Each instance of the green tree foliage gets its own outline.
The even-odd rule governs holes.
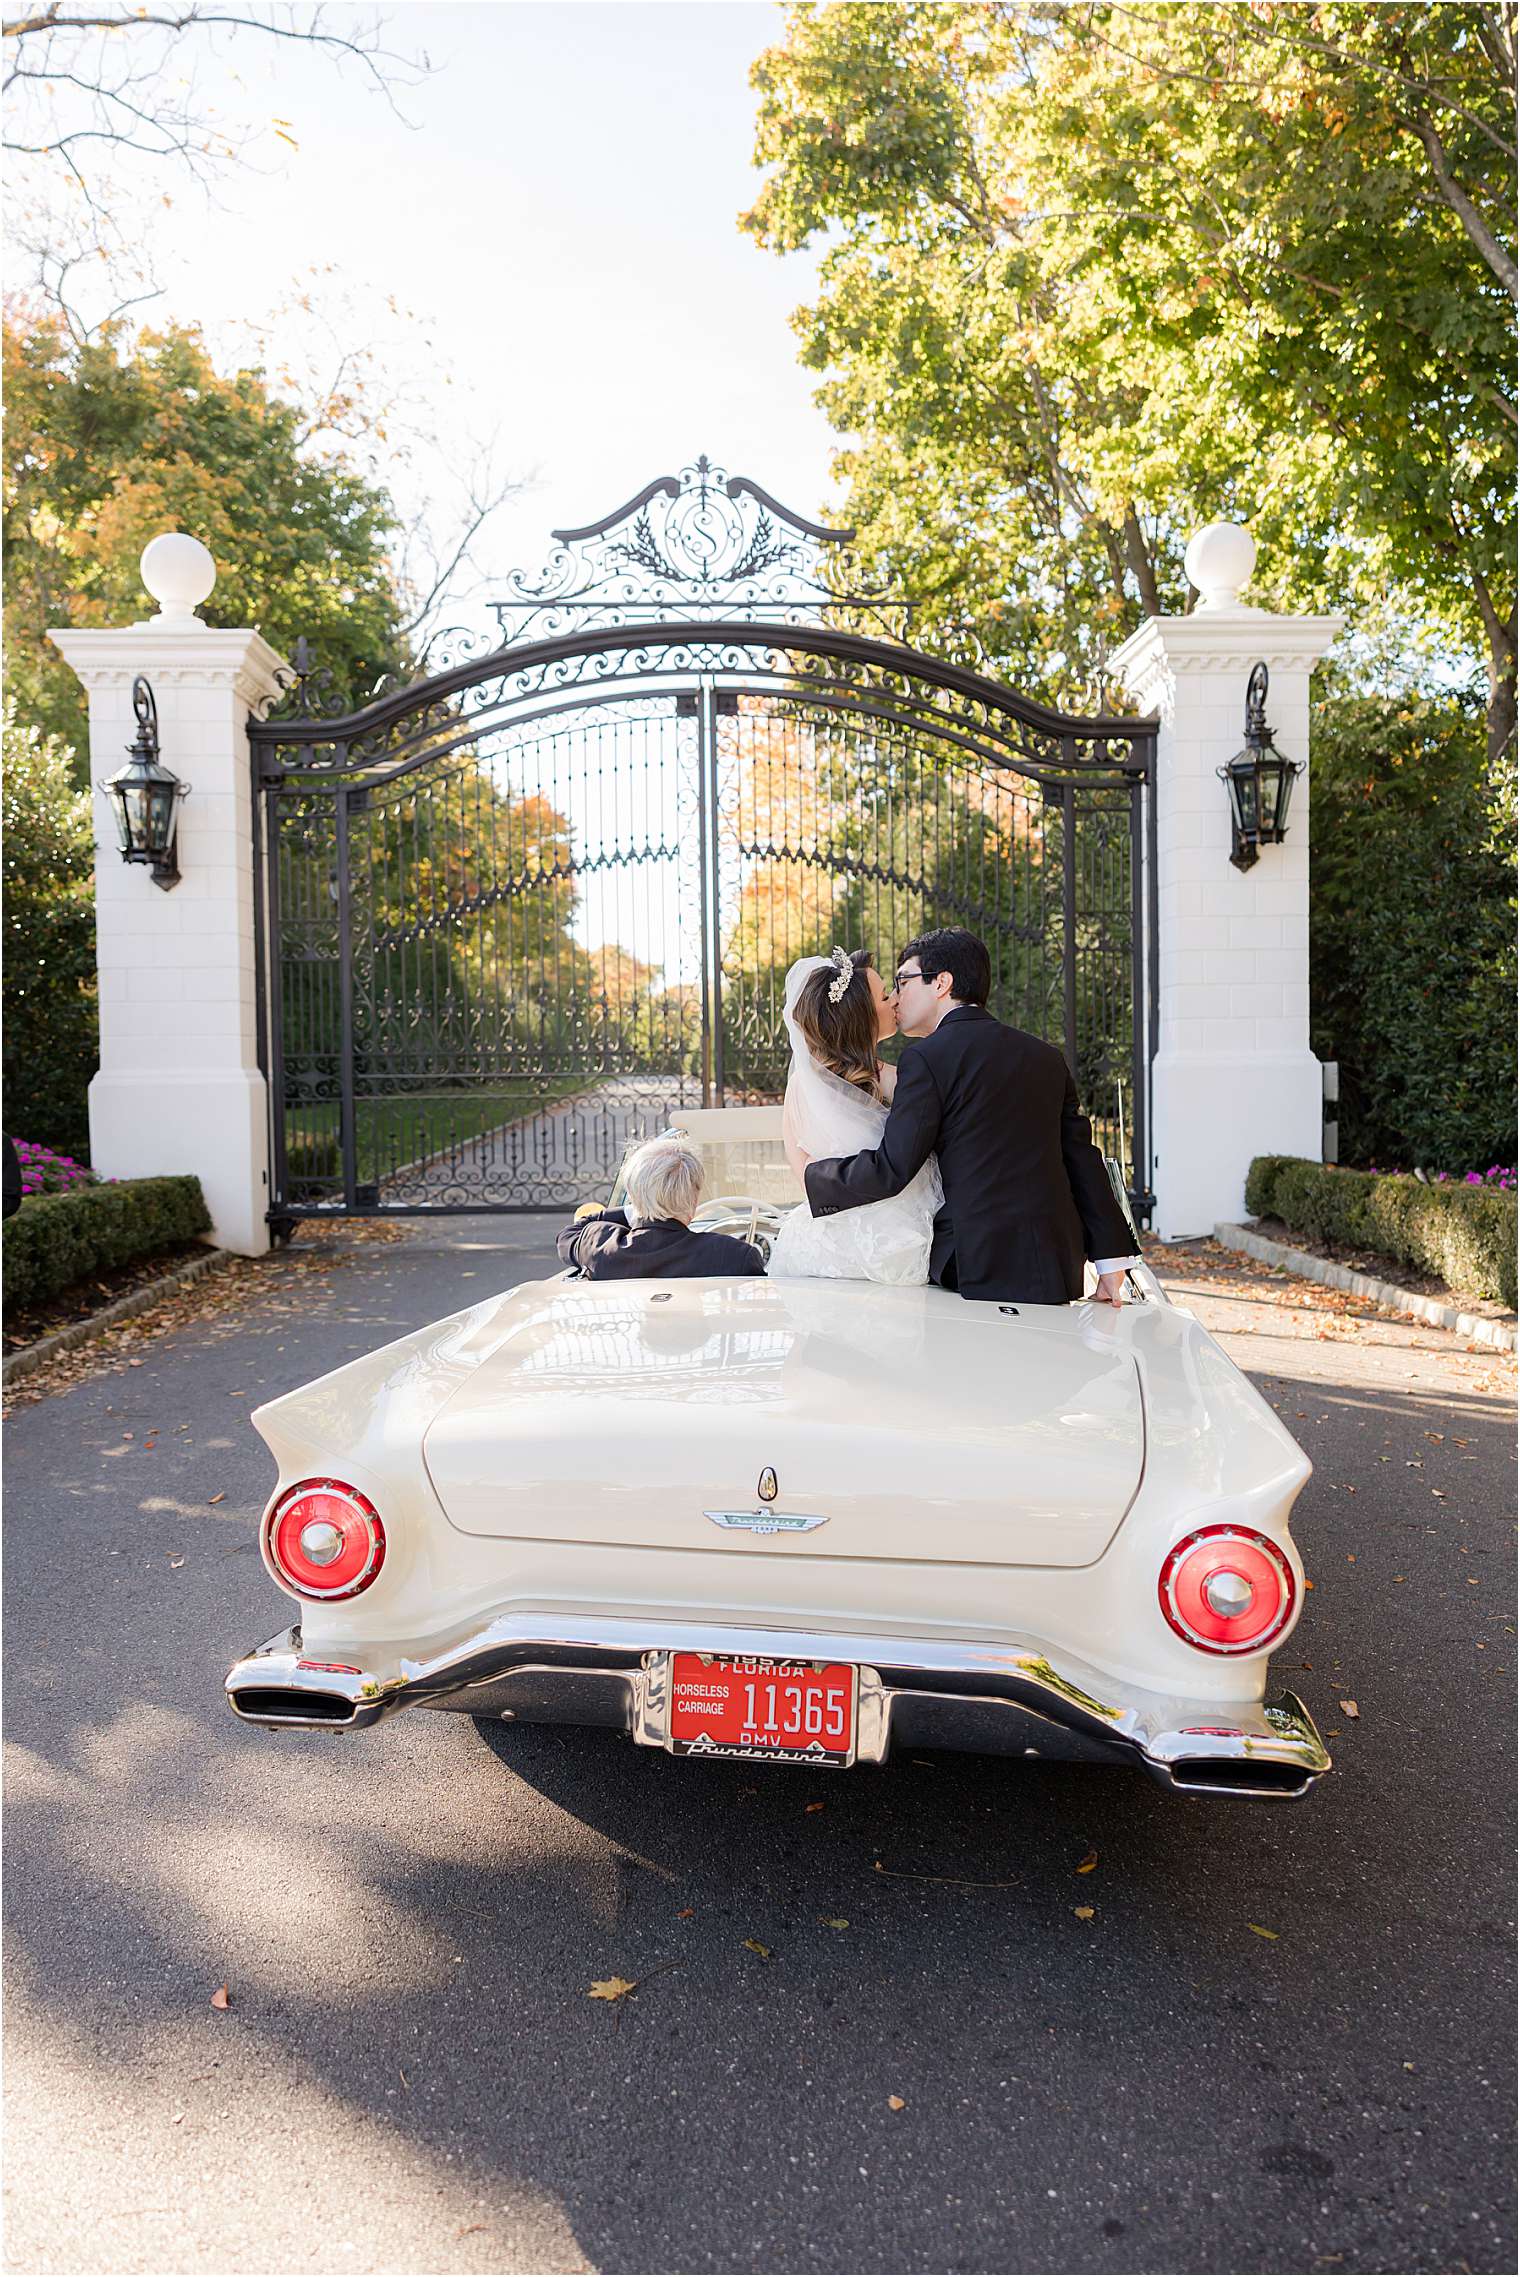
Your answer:
[[[1002,670],[1062,701],[1090,692],[1098,643],[1154,609],[1186,605],[1180,550],[1191,529],[1221,513],[1250,519],[1261,548],[1258,596],[1280,606],[1349,602],[1362,625],[1412,619],[1487,670],[1491,750],[1502,750],[1514,721],[1513,446],[1513,8],[1463,5],[921,5],[793,6],[784,43],[760,57],[758,155],[769,176],[746,226],[779,250],[827,237],[820,299],[798,317],[806,362],[827,375],[819,399],[852,442],[837,458],[868,553],[906,577],[940,638],[976,636]]]
[[[82,784],[88,747],[83,691],[45,634],[54,626],[121,624],[149,611],[137,566],[145,543],[164,530],[190,530],[209,546],[219,567],[216,587],[201,613],[214,626],[256,625],[282,654],[304,633],[332,678],[334,694],[359,704],[381,675],[406,664],[387,552],[394,523],[385,492],[336,457],[309,450],[302,408],[276,395],[258,370],[220,373],[196,330],[179,326],[132,337],[120,323],[83,345],[71,341],[60,319],[18,306],[7,310],[3,342],[7,407],[4,505],[6,674],[26,718],[71,745]]]
[[[1334,688],[1316,707],[1313,728],[1313,895],[1311,905],[1313,1049],[1341,1066],[1341,1155],[1352,1162],[1463,1172],[1514,1160],[1516,924],[1511,776],[1493,777],[1485,762],[1483,729],[1475,708],[1434,700],[1369,697]]]
[[[4,955],[3,1111],[5,1131],[83,1159],[88,1147],[87,1087],[98,1060],[91,801],[71,784],[71,752],[61,741],[19,721],[7,700],[3,726],[3,930]]]

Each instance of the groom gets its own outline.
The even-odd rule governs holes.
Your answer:
[[[900,1031],[922,1041],[900,1061],[896,1090],[879,1146],[845,1159],[809,1161],[804,1174],[808,1204],[815,1219],[885,1199],[905,1188],[932,1153],[937,1157],[946,1200],[935,1221],[929,1278],[967,1298],[1059,1305],[1082,1297],[1084,1259],[1096,1261],[1098,1302],[1119,1304],[1125,1269],[1139,1261],[1063,1056],[1053,1046],[996,1020],[986,1009],[991,963],[985,944],[969,931],[950,927],[911,940],[900,958],[895,985]]]

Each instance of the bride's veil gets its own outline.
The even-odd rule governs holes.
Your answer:
[[[886,1109],[860,1088],[831,1073],[814,1058],[796,1019],[795,1008],[803,986],[815,970],[837,970],[832,959],[812,955],[795,961],[786,975],[783,1016],[792,1052],[787,1091],[788,1104],[798,1138],[811,1155],[826,1157],[846,1155],[878,1145]]]

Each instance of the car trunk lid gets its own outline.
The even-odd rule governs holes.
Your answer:
[[[1137,1493],[1144,1462],[1144,1421],[1136,1367],[1111,1313],[968,1303],[936,1289],[758,1279],[739,1282],[542,1283],[504,1299],[495,1348],[441,1410],[423,1442],[427,1468],[451,1524],[467,1534],[758,1555],[1077,1566],[1099,1557]]]

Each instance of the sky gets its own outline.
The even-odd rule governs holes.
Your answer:
[[[455,478],[482,435],[499,434],[498,465],[532,485],[500,515],[479,558],[492,572],[539,564],[551,528],[588,522],[702,451],[810,515],[826,505],[831,432],[800,366],[789,314],[813,289],[813,256],[776,257],[739,230],[736,215],[754,200],[752,59],[782,32],[781,9],[750,0],[600,1],[440,0],[386,10],[386,44],[430,59],[431,73],[395,96],[400,119],[362,75],[306,48],[240,36],[205,54],[199,84],[236,122],[284,121],[297,149],[264,132],[254,165],[225,175],[211,207],[192,189],[153,209],[150,250],[164,295],[142,315],[196,320],[230,352],[312,280],[320,313],[274,320],[272,356],[323,363],[321,307],[335,319],[339,345],[379,339]],[[419,473],[381,454],[380,467],[406,503],[421,495]]]

